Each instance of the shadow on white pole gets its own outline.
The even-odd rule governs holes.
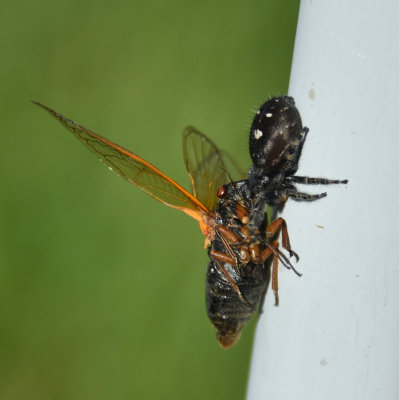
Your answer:
[[[349,178],[349,185],[314,187],[313,193],[328,191],[328,197],[312,203],[287,202],[283,215],[288,224],[292,247],[302,257],[296,267],[304,274],[301,278],[280,266],[280,308],[273,307],[274,297],[269,289],[263,311],[258,323],[253,351],[247,399],[302,400],[399,399],[399,259],[397,252],[399,237],[399,24],[399,2],[392,0],[382,2],[358,0],[318,1],[307,0],[301,2],[289,92],[295,99],[304,125],[310,129],[303,151],[298,175],[317,176],[339,179]]]

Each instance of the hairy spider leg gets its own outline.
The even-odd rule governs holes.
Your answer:
[[[303,184],[315,185],[320,184],[324,185],[333,184],[347,184],[348,180],[347,179],[343,180],[334,180],[326,178],[318,177],[295,176],[294,176],[286,177],[286,181],[294,183]]]

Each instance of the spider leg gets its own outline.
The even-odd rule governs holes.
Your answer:
[[[285,195],[290,198],[296,201],[314,201],[323,198],[327,196],[326,192],[318,194],[309,194],[290,190],[285,192]]]
[[[290,176],[292,177],[288,177],[285,179],[287,182],[294,183],[311,185],[315,185],[319,184],[323,185],[334,184],[347,184],[348,180],[347,179],[343,180],[334,180],[326,178],[318,177],[295,176],[294,176]]]

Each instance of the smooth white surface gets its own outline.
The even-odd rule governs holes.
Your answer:
[[[258,323],[251,367],[247,399],[300,400],[399,399],[399,140],[399,2],[394,0],[378,1],[353,0],[317,1],[305,0],[301,4],[289,93],[295,98],[304,123],[310,130],[303,152],[298,174],[350,179],[347,187],[302,187],[305,191],[318,192],[327,189],[328,197],[311,204],[288,202],[283,214],[288,223],[292,246],[302,256],[297,268],[304,273],[300,278],[280,267],[280,308],[274,308],[271,290],[267,295],[263,314]]]

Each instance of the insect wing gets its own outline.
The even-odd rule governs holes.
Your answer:
[[[234,182],[234,181],[238,181],[247,178],[247,174],[243,169],[231,155],[227,152],[223,150],[219,151],[221,152],[222,161],[226,169],[227,173],[229,179],[224,182],[224,184],[230,180]]]
[[[91,151],[102,161],[106,164],[117,174],[128,181],[138,186],[152,197],[171,207],[179,209],[186,212],[194,218],[200,220],[200,216],[201,212],[209,213],[208,209],[195,198],[195,197],[174,181],[155,167],[140,157],[133,153],[81,126],[46,106],[37,102],[33,102],[47,111],[61,123],[66,128],[70,131]]]
[[[238,180],[245,177],[245,173],[227,152],[220,151],[214,143],[210,139],[193,127],[189,127],[185,129],[183,137],[183,149],[185,164],[191,180],[194,196],[210,210],[214,210],[218,202],[217,191],[219,187],[227,183],[230,179],[234,180]]]

